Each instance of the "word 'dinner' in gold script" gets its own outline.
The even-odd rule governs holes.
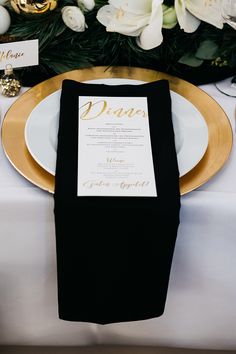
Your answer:
[[[80,114],[80,119],[85,120],[89,120],[97,118],[102,116],[107,115],[113,116],[119,118],[125,117],[130,118],[134,118],[138,116],[143,118],[147,118],[148,115],[146,111],[144,110],[133,107],[127,108],[122,107],[114,108],[108,105],[107,101],[105,100],[100,100],[98,101],[89,101],[87,102],[79,108]]]

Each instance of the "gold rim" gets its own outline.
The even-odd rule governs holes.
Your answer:
[[[75,70],[58,75],[37,85],[26,92],[11,106],[4,118],[2,129],[2,144],[7,157],[16,170],[28,180],[42,189],[53,194],[55,178],[37,164],[28,151],[25,143],[24,134],[25,125],[28,117],[31,112],[37,104],[50,94],[61,88],[61,84],[64,79],[70,79],[78,81],[83,81],[106,78],[122,78],[138,80],[149,82],[167,78],[169,82],[171,90],[181,95],[191,102],[200,112],[208,125],[209,141],[207,150],[200,162],[188,173],[180,178],[180,188],[181,196],[204,184],[220,170],[227,160],[230,154],[232,147],[233,138],[231,126],[227,116],[223,110],[216,101],[203,91],[197,87],[183,80],[164,73],[142,68],[116,67],[93,67],[91,68],[81,69]]]

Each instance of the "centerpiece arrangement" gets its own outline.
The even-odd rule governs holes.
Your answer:
[[[32,80],[36,83],[60,73],[75,69],[98,65],[113,66],[132,66],[148,68],[166,72],[187,80],[196,84],[215,81],[236,73],[236,30],[224,23],[219,8],[220,0],[95,0],[0,0],[0,43],[33,39],[39,39],[39,66],[17,70],[19,76],[27,83]]]

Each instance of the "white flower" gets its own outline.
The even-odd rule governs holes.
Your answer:
[[[186,32],[190,33],[195,31],[198,27],[201,21],[206,22],[218,28],[223,28],[223,21],[220,12],[220,0],[175,0],[175,7],[178,21],[181,28]]]
[[[66,26],[70,28],[72,30],[78,32],[83,32],[87,26],[86,26],[84,14],[82,12],[78,7],[72,6],[66,6],[61,9],[62,14],[62,18]]]
[[[105,5],[98,11],[97,16],[98,21],[103,24],[108,32],[117,32],[129,36],[138,37],[137,40],[139,46],[144,49],[151,49],[160,45],[163,39],[162,34],[163,13],[162,8],[162,4],[163,0],[109,0],[109,5]]]
[[[95,4],[95,1],[93,0],[77,0],[77,2],[78,6],[82,6],[81,5],[86,9],[84,10],[90,11],[94,8]]]

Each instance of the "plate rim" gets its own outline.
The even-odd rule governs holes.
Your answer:
[[[44,102],[45,106],[47,104],[46,101],[49,97],[54,97],[59,95],[57,93],[62,90],[60,88],[53,92],[40,101],[32,110],[26,122],[24,131],[24,135],[25,141],[27,148],[31,155],[38,164],[45,170],[49,173],[55,176],[55,172],[52,166],[54,158],[50,158],[46,156],[40,152],[34,151],[34,147],[37,147],[38,143],[33,143],[30,137],[30,129],[32,133],[32,123],[40,124],[41,129],[45,131],[45,128],[41,127],[40,121],[38,121],[39,117],[31,116],[37,108],[41,111],[40,105]],[[204,131],[203,144],[199,148],[200,152],[194,157],[194,161],[191,162],[191,164],[187,161],[184,168],[180,172],[180,177],[184,176],[187,173],[193,169],[199,162],[201,160],[207,149],[209,136],[208,135],[208,127],[204,118],[194,105],[176,92],[171,90],[171,94],[176,98],[176,100],[180,99],[187,103],[188,105],[187,109],[191,108],[193,114],[196,113],[198,119],[197,126],[202,125],[201,127]],[[180,164],[179,160],[189,149],[189,144],[186,148],[186,144],[182,147],[177,155],[178,163]],[[54,153],[54,149],[50,146],[49,142],[50,138],[49,135],[50,131],[48,130],[48,136],[45,142],[45,146],[48,146],[48,154]],[[183,129],[183,134],[191,134],[191,137],[187,136],[187,142],[193,138],[193,131],[186,131],[186,129]],[[55,117],[52,115],[50,115],[49,120],[49,124],[47,124],[47,128],[49,129],[52,121]],[[180,116],[179,121],[182,119],[180,111],[178,116],[176,113],[177,118]],[[104,80],[110,80],[109,78],[107,79],[101,79]],[[191,120],[195,120],[196,116]],[[131,79],[122,79],[125,80],[129,80]],[[132,81],[136,81],[138,80],[130,80]],[[36,129],[34,126],[34,130]],[[41,148],[42,151],[42,145]]]
[[[149,82],[164,79],[169,81],[170,89],[184,97],[194,105],[204,118],[208,127],[209,140],[207,150],[198,164],[190,171],[180,178],[180,191],[181,195],[188,193],[199,187],[205,183],[211,178],[224,166],[230,155],[233,143],[233,134],[231,125],[228,117],[222,107],[208,94],[200,88],[184,80],[168,74],[154,70],[135,67],[114,67],[99,66],[73,70],[55,76],[36,85],[21,95],[8,110],[2,122],[2,141],[3,149],[9,161],[18,172],[33,184],[46,191],[54,193],[55,178],[40,166],[36,162],[30,154],[26,146],[24,138],[24,128],[29,114],[38,103],[51,93],[60,88],[63,80],[68,79],[80,81],[84,81],[93,79],[112,78],[123,78],[139,80]],[[211,117],[214,110],[215,117]]]

